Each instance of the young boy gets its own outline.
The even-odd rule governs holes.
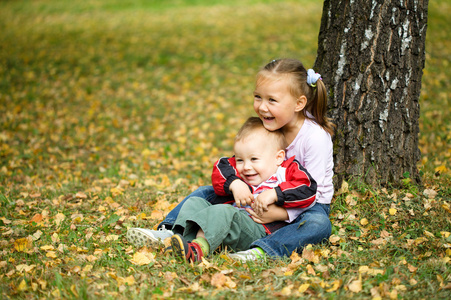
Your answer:
[[[173,254],[189,261],[199,261],[204,256],[211,254],[221,245],[225,246],[234,251],[247,250],[252,242],[265,236],[287,224],[291,220],[315,204],[316,194],[316,183],[306,170],[293,158],[285,160],[286,139],[280,130],[270,132],[265,129],[260,118],[252,117],[247,120],[238,133],[235,140],[234,149],[235,156],[231,158],[221,158],[216,164],[212,177],[213,186],[218,197],[220,204],[213,205],[204,199],[197,197],[192,197],[187,200],[181,209],[172,229],[175,234],[171,238],[171,245]],[[236,174],[235,179],[240,178],[248,185],[254,196],[255,200],[249,199],[245,201],[234,200],[231,192],[224,189],[225,178],[231,178],[221,173],[220,164],[227,162],[232,165]],[[268,203],[264,201],[259,201],[259,197],[269,192],[276,192],[279,200],[275,203]],[[297,215],[292,216],[288,214],[286,208],[296,208]],[[266,223],[267,219],[275,222]]]

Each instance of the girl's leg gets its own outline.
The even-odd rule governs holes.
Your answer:
[[[293,251],[301,253],[305,245],[312,244],[317,244],[328,239],[331,233],[331,224],[329,217],[330,205],[322,204],[317,203],[317,204],[299,216],[296,221],[282,228],[271,234],[252,243],[251,247],[261,247],[267,255],[277,257],[287,256],[289,257]]]

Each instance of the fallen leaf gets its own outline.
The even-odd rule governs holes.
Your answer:
[[[41,214],[37,214],[35,215],[31,218],[30,222],[33,222],[38,223],[42,221],[43,217],[43,215]]]
[[[22,292],[26,290],[27,290],[27,285],[25,279],[22,279],[22,280],[17,288],[18,291]]]
[[[423,191],[423,195],[430,199],[434,199],[436,197],[437,193],[435,190],[431,189],[426,189]]]
[[[153,254],[149,252],[137,252],[133,255],[132,259],[129,260],[132,264],[137,265],[147,265],[153,262],[155,262],[155,258]]]
[[[53,258],[57,258],[56,252],[54,251],[49,251],[46,253],[46,257]]]
[[[25,272],[27,273],[33,270],[33,269],[37,266],[33,264],[31,265],[21,264],[16,266],[16,270],[19,272]]]
[[[19,252],[25,252],[29,251],[32,247],[32,239],[31,237],[27,237],[25,238],[21,238],[14,241],[14,248]]]
[[[360,277],[358,280],[355,280],[351,282],[348,286],[348,288],[351,292],[355,293],[359,293],[362,289],[362,282]]]
[[[341,285],[342,281],[343,280],[336,280],[332,283],[332,287],[326,290],[326,292],[333,292],[339,289]]]
[[[88,198],[86,194],[82,192],[77,192],[75,196],[75,198],[80,199],[86,199]]]
[[[310,286],[310,284],[308,283],[304,283],[303,285],[302,283],[298,289],[299,294],[300,293],[304,293]]]
[[[221,289],[225,287],[231,288],[235,288],[236,287],[236,283],[232,281],[232,279],[228,276],[227,276],[220,272],[213,274],[210,284],[215,287]]]

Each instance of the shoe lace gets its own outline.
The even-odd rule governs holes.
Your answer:
[[[168,231],[168,229],[166,229],[165,225],[161,225],[163,226],[159,228],[158,231]]]

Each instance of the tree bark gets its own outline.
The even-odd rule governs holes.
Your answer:
[[[418,145],[419,125],[419,101],[422,73],[425,61],[425,44],[428,0],[347,0],[326,0],[324,4],[320,31],[318,41],[318,50],[314,68],[317,72],[321,73],[329,90],[329,115],[337,126],[334,138],[335,185],[340,186],[342,181],[358,176],[371,185],[396,184],[407,175],[416,183],[421,182],[417,166],[420,156]]]

